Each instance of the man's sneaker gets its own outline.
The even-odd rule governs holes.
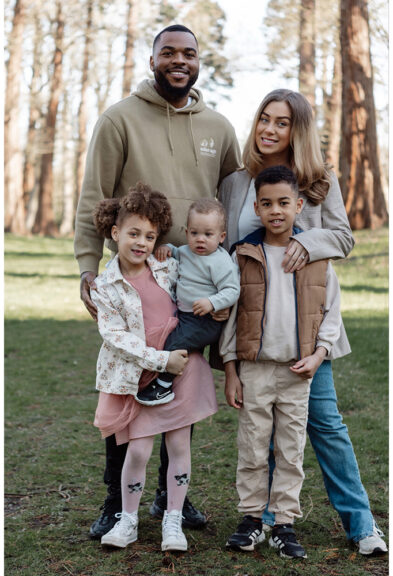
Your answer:
[[[378,555],[387,553],[388,549],[386,544],[382,537],[385,535],[383,533],[374,522],[373,529],[373,534],[358,541],[359,553],[363,555]]]
[[[135,398],[141,404],[148,406],[153,406],[167,403],[173,400],[175,396],[174,392],[172,390],[172,385],[168,388],[163,387],[155,380],[154,380],[149,384],[142,390],[138,391],[138,392]]]
[[[109,494],[106,498],[104,503],[101,507],[102,512],[100,516],[91,526],[89,532],[90,539],[101,539],[103,535],[110,531],[119,519],[115,515],[122,511],[122,504],[121,496],[120,492],[115,494]]]
[[[138,537],[138,517],[137,513],[127,514],[129,513],[122,513],[116,514],[117,519],[121,518],[108,533],[101,538],[101,544],[106,545],[124,548],[129,544],[136,541]]]
[[[182,513],[182,527],[190,529],[202,529],[207,523],[207,517],[193,506],[187,497],[186,497],[184,501]],[[157,489],[155,499],[153,503],[150,507],[150,513],[153,517],[162,518],[167,507],[167,491],[163,490]]]
[[[281,557],[294,558],[307,558],[304,548],[298,543],[292,524],[278,524],[273,527],[271,536],[269,540],[270,546],[279,549]]]
[[[238,526],[235,533],[230,536],[225,546],[235,550],[250,551],[254,550],[255,545],[262,542],[265,539],[265,535],[262,529],[262,521],[249,515],[245,515],[242,522]]]
[[[162,539],[161,550],[164,551],[170,550],[185,551],[187,550],[187,540],[181,528],[182,524],[182,510],[173,510],[170,512],[165,511],[162,523]]]

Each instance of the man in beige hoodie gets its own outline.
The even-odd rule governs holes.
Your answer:
[[[103,240],[97,234],[92,217],[92,211],[101,199],[122,196],[139,181],[163,192],[170,202],[173,212],[173,226],[164,241],[178,246],[185,243],[186,216],[191,202],[202,197],[215,197],[218,186],[224,177],[233,172],[240,166],[240,153],[234,130],[226,118],[205,105],[201,92],[193,87],[199,75],[198,43],[193,33],[182,25],[173,25],[162,30],[154,40],[150,68],[154,75],[154,80],[144,80],[132,94],[109,108],[99,119],[95,127],[87,155],[84,181],[76,215],[75,236],[75,255],[79,264],[81,276],[81,298],[92,317],[96,320],[96,309],[90,297],[90,289],[95,287],[94,282],[103,252]],[[114,526],[116,513],[121,511],[120,477],[125,454],[125,446],[117,446],[114,436],[106,438],[106,465],[104,481],[109,488],[101,516],[90,528],[91,538],[99,538]],[[167,458],[164,440],[161,447],[161,464],[159,476],[159,487],[151,511],[152,515],[161,516],[166,507],[166,480]],[[191,528],[200,528],[206,524],[206,517],[186,499],[183,511],[183,526]],[[114,252],[117,246],[108,240],[108,248]]]

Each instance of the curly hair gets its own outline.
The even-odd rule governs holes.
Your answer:
[[[250,132],[243,151],[243,163],[250,175],[255,178],[258,173],[264,169],[264,160],[263,156],[256,146],[255,137],[256,128],[262,113],[268,104],[272,102],[286,102],[291,110],[291,122],[290,145],[289,151],[291,167],[297,177],[300,191],[312,202],[317,205],[324,201],[328,193],[330,185],[330,177],[329,172],[332,167],[324,162],[320,148],[320,144],[311,106],[303,95],[295,91],[284,89],[277,89],[266,95],[257,109]]]
[[[135,187],[131,187],[126,195],[120,198],[113,198],[102,200],[96,207],[93,213],[93,220],[99,235],[109,239],[111,238],[111,232],[114,225],[120,226],[127,216],[134,214],[139,216],[148,220],[158,228],[159,237],[163,236],[168,232],[172,225],[172,218],[170,205],[165,195],[159,191],[155,191],[148,185],[138,182]]]

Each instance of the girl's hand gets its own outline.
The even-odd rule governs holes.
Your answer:
[[[206,315],[214,309],[212,304],[208,298],[202,298],[193,302],[193,312],[195,315],[202,316]]]
[[[168,257],[170,257],[172,253],[170,248],[166,245],[165,244],[160,246],[155,250],[154,254],[157,260],[161,262],[165,261]]]
[[[299,242],[294,239],[291,239],[285,252],[285,256],[283,260],[282,265],[286,273],[291,273],[300,270],[305,267],[309,260],[309,256],[308,252]]]
[[[294,366],[290,367],[290,370],[296,373],[304,379],[308,379],[313,377],[315,373],[325,358],[327,354],[327,350],[322,346],[317,348],[313,355],[308,356],[297,362]]]
[[[170,352],[168,361],[166,367],[166,371],[172,374],[181,375],[189,359],[187,350],[176,350],[171,352]]]
[[[211,314],[212,318],[216,321],[221,322],[228,320],[228,319],[230,315],[230,308],[225,308],[218,311],[213,311]]]

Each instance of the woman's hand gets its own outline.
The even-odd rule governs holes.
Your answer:
[[[299,242],[294,239],[291,239],[286,250],[284,258],[282,264],[286,273],[291,273],[300,270],[305,267],[309,260],[309,256],[308,252]]]
[[[171,352],[170,352],[168,361],[166,367],[166,371],[172,374],[181,375],[189,359],[187,350],[176,350]]]

